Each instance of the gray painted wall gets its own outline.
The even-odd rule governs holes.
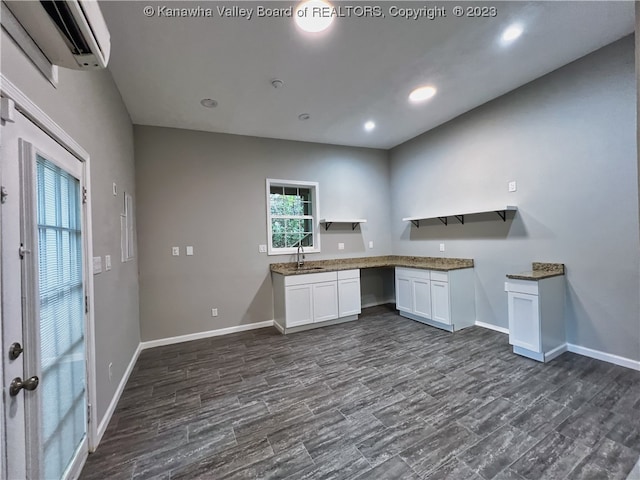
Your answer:
[[[391,219],[394,253],[439,256],[439,243],[444,242],[447,256],[475,258],[477,320],[502,327],[507,327],[507,301],[503,290],[506,273],[529,270],[532,260],[566,263],[568,341],[577,345],[640,360],[639,306],[640,267],[638,211],[638,181],[634,37],[629,36],[391,150]],[[406,216],[488,207],[515,203],[520,208],[516,216],[504,224],[495,214],[467,217],[465,224],[440,225],[437,220],[417,229],[400,220]],[[517,180],[519,189],[514,193],[507,192],[507,182]]]
[[[269,263],[293,261],[293,256],[270,256],[258,252],[258,245],[267,243],[265,179],[272,178],[319,182],[320,217],[365,218],[369,221],[354,232],[350,226],[333,225],[328,231],[321,230],[321,254],[307,254],[307,260],[342,257],[389,254],[391,250],[389,227],[388,153],[384,151],[143,126],[134,126],[138,202],[137,217],[140,268],[141,332],[143,340],[159,339],[274,319]],[[363,282],[364,302],[386,299],[385,282],[367,277]],[[171,246],[179,246],[182,254],[176,258],[171,255]],[[194,246],[194,256],[185,256],[186,245]],[[219,316],[212,319],[211,308],[219,308]],[[336,249],[339,242],[345,243],[345,251]],[[374,241],[374,249],[367,248],[369,240]]]
[[[125,264],[120,263],[120,215],[123,203],[122,191],[135,192],[132,123],[109,71],[80,72],[59,68],[59,85],[55,89],[32,65],[3,30],[1,55],[2,73],[40,107],[90,154],[93,218],[93,247],[95,256],[112,255],[113,270],[95,276],[95,316],[97,400],[98,419],[102,418],[129,363],[140,341],[138,317],[138,277],[136,260]],[[112,182],[117,182],[120,193],[118,197],[112,195]],[[113,361],[113,379],[109,382],[108,365]]]

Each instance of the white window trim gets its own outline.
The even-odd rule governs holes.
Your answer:
[[[317,253],[321,251],[320,243],[319,214],[319,182],[288,180],[266,178],[266,202],[267,224],[267,235],[268,233],[267,243],[268,255],[289,255],[297,253],[297,248],[293,247],[289,248],[273,248],[272,243],[272,221],[270,206],[270,189],[271,185],[298,187],[309,187],[312,192],[312,215],[313,219],[312,224],[312,228],[314,244],[314,248],[304,248],[304,253]]]

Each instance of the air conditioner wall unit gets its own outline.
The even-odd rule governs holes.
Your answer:
[[[73,69],[98,69],[107,67],[111,48],[109,31],[99,6],[96,0],[44,0],[40,1],[6,0],[5,4],[52,64]]]

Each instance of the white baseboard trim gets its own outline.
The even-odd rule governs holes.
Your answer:
[[[97,432],[96,447],[98,446],[106,430],[123,392],[127,382],[130,376],[142,350],[142,344],[140,343],[131,359],[107,409],[103,417],[98,426]]]
[[[285,333],[285,331],[284,327],[281,326],[278,322],[274,320],[274,327],[278,330],[283,334]]]
[[[274,320],[268,320],[266,321],[213,330],[178,336],[159,339],[141,342],[141,349],[144,350],[150,348],[174,344],[189,341],[224,335],[274,326]]]
[[[544,355],[545,359],[545,362],[553,360],[567,351],[568,351],[568,348],[566,343],[563,344],[548,352]]]
[[[568,343],[567,346],[568,351],[592,358],[640,371],[640,361],[630,359],[616,355]]]
[[[477,326],[500,332],[500,333],[509,334],[509,332],[508,328],[501,327],[486,323],[478,321],[476,321],[475,324]]]

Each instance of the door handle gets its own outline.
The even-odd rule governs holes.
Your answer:
[[[11,396],[15,396],[23,389],[30,391],[34,390],[38,387],[39,383],[39,378],[36,376],[31,376],[33,377],[23,381],[19,376],[13,379],[10,385],[9,392]]]
[[[24,350],[20,343],[19,342],[15,342],[10,346],[9,351],[9,356],[10,360],[15,360],[22,354]]]

